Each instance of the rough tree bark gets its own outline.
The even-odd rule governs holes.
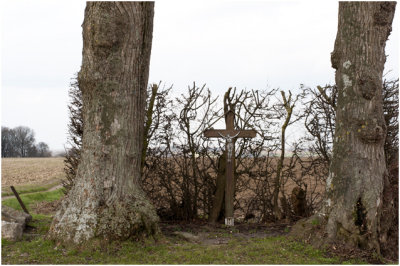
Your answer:
[[[333,155],[327,182],[327,197],[325,214],[328,215],[327,232],[330,238],[337,239],[343,239],[360,247],[374,249],[380,252],[380,243],[385,242],[386,231],[382,229],[380,222],[383,208],[383,194],[386,177],[385,155],[383,146],[386,134],[386,127],[383,115],[382,100],[382,75],[386,58],[385,53],[385,45],[391,30],[391,26],[395,9],[396,2],[340,2],[338,29],[334,50],[331,56],[332,67],[336,69],[336,74],[335,78],[339,93],[336,109],[336,128],[333,149]]]
[[[83,135],[83,148],[75,184],[57,212],[49,230],[49,238],[64,242],[82,243],[93,238],[110,240],[119,239],[126,239],[144,234],[148,235],[158,232],[158,218],[153,207],[146,198],[139,184],[146,97],[152,39],[154,8],[154,2],[88,2],[85,11],[85,17],[83,25],[83,62],[78,77],[79,86],[82,91],[83,103],[83,116],[85,127]]]

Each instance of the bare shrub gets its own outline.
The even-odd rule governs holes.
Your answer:
[[[145,123],[144,147],[146,151],[142,153],[142,187],[157,209],[162,219],[179,220],[207,219],[212,211],[217,189],[224,181],[218,183],[218,177],[225,174],[224,163],[226,159],[224,155],[225,143],[220,139],[208,139],[203,136],[204,130],[218,126],[228,108],[235,111],[235,127],[242,129],[253,129],[257,131],[256,139],[236,139],[235,190],[235,218],[257,222],[274,221],[278,218],[294,220],[313,214],[319,207],[325,192],[325,180],[328,174],[335,128],[335,106],[337,94],[336,86],[326,85],[325,87],[307,88],[301,87],[301,93],[289,97],[296,100],[301,100],[302,105],[295,105],[285,97],[281,98],[276,97],[278,90],[252,91],[240,91],[230,88],[222,100],[212,96],[211,91],[204,86],[191,85],[180,97],[172,98],[171,96],[172,87],[159,88],[161,83],[148,86],[147,115]],[[397,191],[398,151],[398,80],[384,82],[385,119],[388,125],[388,134],[385,145],[385,150],[393,191]],[[66,161],[72,184],[79,161],[82,127],[79,111],[82,105],[77,84],[73,82],[71,86],[70,127],[70,143],[77,149],[69,149]],[[288,117],[288,109],[291,105],[292,113],[287,125],[303,123],[307,135],[298,137],[288,148],[282,129]],[[223,218],[223,208],[217,210],[219,218]],[[279,202],[274,201],[274,193],[278,190]],[[277,217],[274,207],[279,209],[281,216]],[[398,206],[398,200],[396,196],[394,206]]]
[[[182,219],[187,220],[209,216],[212,208],[214,195],[217,189],[217,175],[221,172],[219,159],[223,155],[224,147],[223,141],[206,139],[203,135],[203,131],[214,126],[216,122],[224,116],[222,110],[235,110],[235,125],[242,129],[246,128],[255,129],[258,133],[255,139],[240,139],[236,141],[235,194],[235,216],[244,218],[253,216],[258,221],[265,221],[274,219],[272,199],[275,186],[274,179],[276,173],[278,161],[276,157],[282,142],[279,137],[281,121],[284,116],[276,111],[285,107],[283,103],[276,100],[274,96],[277,90],[263,91],[242,91],[238,94],[235,90],[229,89],[223,100],[225,108],[219,108],[217,100],[205,86],[198,87],[194,84],[186,93],[173,101],[167,100],[167,95],[162,99],[168,103],[158,114],[162,117],[156,119],[159,123],[148,148],[145,166],[143,170],[143,187],[158,209],[160,216],[165,219]],[[280,185],[283,190],[287,179],[287,167],[293,167],[294,162],[290,160],[289,165],[282,165],[282,175],[286,181]],[[222,208],[219,212],[223,214]]]
[[[69,91],[70,102],[68,106],[69,115],[68,132],[68,143],[69,147],[65,149],[64,170],[66,175],[66,179],[62,180],[62,184],[66,194],[73,187],[74,182],[81,156],[82,141],[83,131],[83,120],[82,113],[83,109],[82,94],[80,90],[77,78],[76,77],[71,80]]]

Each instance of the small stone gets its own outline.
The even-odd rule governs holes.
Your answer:
[[[2,238],[14,241],[16,241],[22,238],[23,231],[23,227],[21,224],[13,222],[2,221]]]
[[[2,211],[1,209],[2,217],[2,238],[14,241],[20,240],[22,237],[23,231],[27,223],[32,220],[32,216],[23,212],[19,211],[16,210],[7,206],[2,206]]]
[[[2,221],[13,222],[22,224],[23,226],[24,227],[26,223],[27,223],[32,220],[32,216],[24,212],[16,210],[10,207],[3,205],[2,208],[1,212],[2,214]]]

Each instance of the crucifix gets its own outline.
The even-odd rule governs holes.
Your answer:
[[[214,138],[221,138],[225,139],[226,143],[227,160],[226,163],[226,173],[225,196],[225,225],[230,226],[234,226],[233,206],[234,204],[234,178],[235,146],[235,142],[237,138],[253,138],[257,135],[255,130],[236,130],[234,124],[235,115],[233,111],[229,110],[225,115],[226,129],[217,130],[213,129],[205,130],[204,135],[205,137]]]

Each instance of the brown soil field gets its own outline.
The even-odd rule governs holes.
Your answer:
[[[64,165],[64,158],[60,157],[54,158],[2,158],[1,163],[1,183],[2,187],[8,186],[29,185],[37,185],[46,184],[52,182],[56,180],[64,179],[65,175],[63,171]]]
[[[10,188],[9,186],[43,185],[50,184],[65,178],[65,173],[63,172],[64,164],[62,156],[57,158],[2,158],[1,175],[1,184],[4,191]],[[323,193],[324,189],[324,184],[317,181],[312,176],[301,176],[301,172],[300,165],[296,165],[294,172],[297,178],[302,178],[303,182],[307,183],[309,191],[307,192],[316,193]],[[246,184],[246,188],[237,193],[237,198],[246,200],[248,198],[253,196],[257,186],[264,185],[252,180],[246,175],[240,177],[242,179],[241,183]],[[286,195],[290,195],[293,188],[297,186],[291,179],[285,181],[284,191]],[[271,164],[274,169],[276,166],[277,158],[273,158]],[[153,187],[159,185],[157,181],[151,178]],[[289,164],[289,158],[285,158],[285,164]],[[268,185],[272,185],[272,180],[269,180],[270,184]],[[269,177],[272,179],[274,176]],[[210,168],[208,171],[212,171]]]
[[[316,193],[324,193],[325,189],[325,183],[319,179],[309,175],[303,175],[300,163],[296,163],[293,169],[293,174],[292,178],[297,179],[307,185],[309,192]],[[239,177],[241,183],[245,184],[245,186],[251,190],[256,189],[260,184],[251,179],[248,174],[244,174]],[[284,180],[284,188],[285,194],[290,195],[293,189],[298,186],[294,181],[287,177]],[[206,172],[211,174],[212,178],[216,179],[215,169],[204,167],[210,164],[210,160],[207,158],[203,160],[203,164],[199,164],[199,170],[207,169]],[[178,156],[178,162],[173,161],[172,159],[169,161],[175,169],[177,175],[181,174],[180,169],[185,162]],[[250,166],[253,160],[254,159],[241,159],[242,165],[238,165],[238,173],[244,170],[243,165]],[[268,163],[273,170],[272,171],[276,170],[279,157],[272,157]],[[250,169],[254,172],[265,171],[265,163],[253,165],[255,166]],[[276,173],[274,172],[270,173],[268,184],[271,188],[271,194],[273,189],[273,184]],[[153,185],[164,186],[158,183],[160,179],[150,173],[150,180]],[[290,163],[291,158],[285,157],[283,164],[283,172],[287,169]],[[310,160],[307,158],[302,158],[304,166],[308,166]],[[181,177],[176,179],[172,178],[168,182],[170,183],[172,179],[179,183],[183,182]],[[245,194],[243,195],[236,195],[239,197],[246,196]]]

